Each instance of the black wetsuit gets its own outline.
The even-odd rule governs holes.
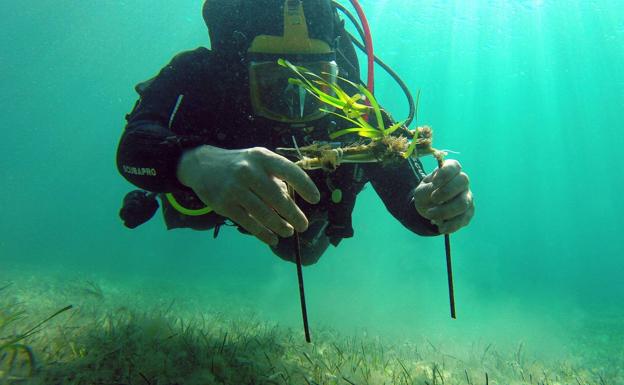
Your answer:
[[[316,141],[329,141],[328,130],[343,124],[337,118],[327,117],[303,126],[288,126],[254,116],[248,96],[248,79],[245,63],[232,63],[221,59],[208,49],[200,48],[177,55],[155,78],[136,87],[141,97],[127,118],[128,123],[119,144],[117,159],[118,169],[125,178],[138,187],[158,193],[173,192],[184,206],[201,207],[201,203],[192,191],[179,183],[176,177],[176,170],[180,156],[185,150],[205,144],[227,149],[263,147],[273,151],[278,147],[293,147],[293,135],[300,147]],[[410,230],[421,235],[438,235],[436,227],[418,214],[413,205],[413,190],[424,176],[421,164],[410,160],[391,166],[382,166],[378,164],[342,165],[333,173],[317,170],[308,172],[321,193],[321,203],[312,206],[299,199],[298,203],[310,220],[310,229],[301,235],[304,264],[315,263],[330,243],[337,244],[341,239],[353,236],[351,216],[356,197],[366,183],[370,182],[391,214]],[[211,229],[224,223],[226,219],[214,213],[193,217],[185,216],[176,211],[163,199],[163,209],[168,228],[187,227],[198,229]],[[281,240],[273,251],[286,260],[294,260],[292,238]],[[342,197],[338,203],[336,198],[339,194],[331,193],[340,188]],[[342,71],[343,76],[349,76],[348,71]]]

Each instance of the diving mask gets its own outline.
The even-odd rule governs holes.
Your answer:
[[[321,101],[301,87],[290,83],[288,79],[297,77],[290,69],[279,65],[276,61],[251,61],[249,66],[251,103],[255,114],[276,121],[287,123],[297,123],[313,121],[322,118],[326,113],[319,109],[326,106]],[[335,84],[338,73],[338,67],[335,61],[319,61],[315,62],[301,62],[296,64],[306,68],[319,76],[328,83]],[[325,86],[319,86],[324,93],[333,94],[332,90]]]

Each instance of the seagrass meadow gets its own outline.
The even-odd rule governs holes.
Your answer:
[[[128,113],[137,99],[134,85],[155,75],[177,52],[210,45],[198,0],[64,1],[37,0],[30,2],[1,1],[0,104],[3,138],[0,154],[0,384],[153,385],[259,384],[346,385],[623,385],[624,381],[624,246],[621,235],[624,182],[619,153],[624,146],[624,9],[620,1],[476,0],[472,1],[360,0],[370,23],[376,54],[396,71],[415,95],[420,92],[417,118],[410,128],[431,126],[435,149],[451,149],[445,159],[457,159],[469,177],[477,211],[470,225],[451,235],[457,319],[450,318],[444,238],[415,236],[392,217],[369,184],[358,197],[353,216],[354,236],[327,250],[318,263],[303,268],[311,343],[304,338],[296,265],[279,259],[260,241],[225,226],[215,239],[212,231],[166,230],[161,214],[134,230],[125,229],[117,215],[124,195],[133,189],[116,171],[115,152]],[[405,97],[391,77],[377,67],[375,100],[399,122],[409,114]],[[438,165],[432,156],[421,158],[428,173]],[[347,20],[347,29],[358,35]]]

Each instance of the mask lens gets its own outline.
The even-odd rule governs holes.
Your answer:
[[[252,105],[256,114],[273,120],[295,123],[311,121],[322,117],[326,114],[318,109],[327,107],[315,97],[299,86],[289,83],[288,79],[297,77],[291,70],[272,62],[250,62],[250,88]],[[333,62],[313,62],[296,64],[306,68],[321,77],[329,83],[336,83],[337,65]],[[321,89],[331,95],[331,89]]]

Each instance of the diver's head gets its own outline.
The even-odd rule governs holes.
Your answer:
[[[251,103],[255,114],[269,119],[286,123],[296,123],[307,122],[318,119],[325,115],[319,111],[320,102],[300,87],[289,84],[288,79],[294,76],[290,69],[282,67],[277,64],[278,59],[283,58],[297,65],[303,66],[323,77],[329,82],[335,82],[338,70],[335,58],[336,30],[336,16],[330,0],[230,0],[226,1],[208,0],[204,4],[203,15],[209,30],[212,48],[215,53],[229,59],[243,62],[248,66]]]

